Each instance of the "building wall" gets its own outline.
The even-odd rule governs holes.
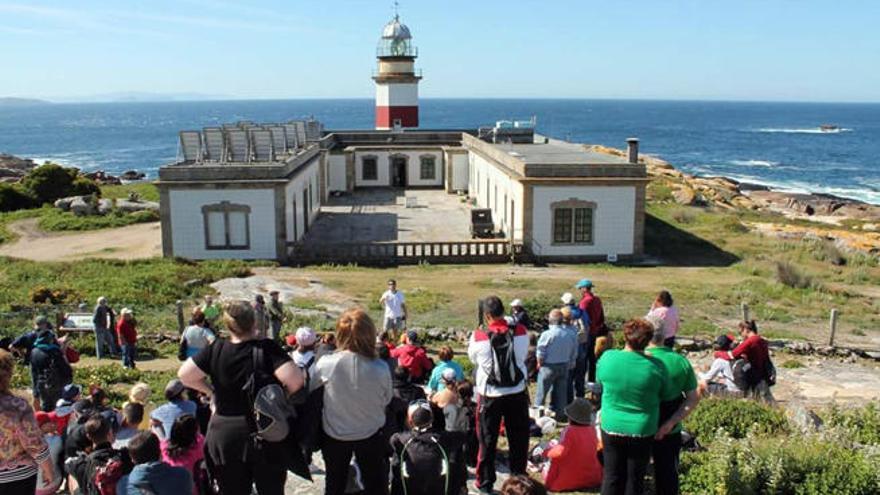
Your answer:
[[[192,259],[276,259],[274,193],[274,189],[270,187],[263,189],[170,189],[169,194],[173,252],[174,256]],[[220,203],[222,201],[250,206],[249,228],[250,250],[210,250],[206,248],[204,218],[201,206]]]
[[[544,256],[581,256],[634,255],[636,186],[585,186],[533,186],[533,237],[539,245],[532,246],[535,253]],[[552,203],[570,199],[575,199],[595,203],[593,223],[593,245],[552,245]]]
[[[403,107],[418,106],[418,83],[378,83],[376,86],[376,107],[385,107],[398,106]]]
[[[335,191],[347,191],[346,176],[346,159],[345,154],[335,154],[331,153],[327,155],[327,188],[328,192]]]
[[[464,191],[468,189],[469,184],[469,165],[468,154],[451,154],[453,171],[452,189],[455,191]]]
[[[523,240],[523,185],[517,180],[512,178],[481,155],[471,152],[468,156],[469,169],[467,189],[469,196],[476,199],[478,208],[491,208],[496,230],[503,230],[507,235],[515,240]],[[509,232],[511,216],[514,222],[513,233]]]
[[[319,188],[318,174],[320,173],[319,161],[315,160],[309,168],[296,176],[285,187],[285,217],[287,236],[287,242],[299,241],[305,233],[305,224],[304,215],[308,215],[308,227],[313,224],[322,203]],[[303,192],[308,190],[310,184],[312,189],[311,200],[311,206],[303,202]]]
[[[442,151],[438,149],[428,149],[424,150],[388,151],[355,150],[356,187],[391,186],[390,171],[390,156],[403,155],[408,157],[407,180],[409,186],[428,187],[441,187],[444,183],[444,164]],[[431,180],[420,180],[420,157],[424,155],[432,155],[435,159],[435,177]],[[362,158],[366,156],[375,156],[377,160],[377,180],[364,180]]]

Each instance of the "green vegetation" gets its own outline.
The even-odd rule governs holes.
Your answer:
[[[109,199],[128,199],[133,192],[142,200],[158,202],[159,198],[158,188],[151,182],[135,182],[135,183],[116,185],[105,185],[101,186],[101,197]]]
[[[39,227],[46,231],[82,231],[121,227],[138,223],[159,221],[159,214],[155,211],[143,211],[127,213],[115,209],[104,215],[78,216],[70,212],[64,212],[55,208],[46,208],[38,223]]]
[[[859,444],[880,445],[880,402],[874,401],[861,408],[850,408],[844,409],[834,406],[828,411],[824,418],[828,426],[831,426],[843,431],[845,435]]]
[[[696,436],[702,444],[712,443],[718,436],[728,436],[735,439],[745,438],[749,434],[780,434],[788,431],[787,420],[781,410],[755,401],[744,400],[710,398],[700,402],[699,406],[685,422],[684,426],[686,430]]]

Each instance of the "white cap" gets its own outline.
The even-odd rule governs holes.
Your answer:
[[[510,307],[524,307],[523,304],[523,302],[519,299],[515,299],[510,303]]]
[[[555,430],[557,422],[552,418],[548,416],[543,416],[536,419],[535,422],[540,429],[543,435],[547,435],[553,433]]]
[[[127,314],[133,314],[133,310],[129,308],[125,307],[120,312],[120,314],[124,315]]]
[[[561,300],[564,304],[570,304],[574,301],[574,297],[572,293],[568,292],[567,292],[562,295]]]
[[[296,340],[297,344],[305,347],[313,345],[316,341],[317,337],[313,329],[306,327],[301,327],[296,330]]]

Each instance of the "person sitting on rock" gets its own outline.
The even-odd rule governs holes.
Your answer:
[[[713,361],[708,371],[699,374],[701,391],[705,394],[714,395],[732,395],[736,396],[741,395],[742,391],[738,387],[734,378],[730,359],[716,357]],[[733,343],[733,337],[729,335],[720,335],[715,340],[713,345],[715,352],[727,353],[731,350]]]
[[[406,369],[409,373],[411,378],[414,383],[424,383],[433,367],[433,363],[427,356],[425,349],[420,344],[418,335],[415,331],[411,330],[406,333],[406,343],[390,351],[390,356],[397,359],[399,366]]]

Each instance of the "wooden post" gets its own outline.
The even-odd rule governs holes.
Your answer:
[[[741,306],[742,321],[746,322],[750,321],[750,315],[748,303],[742,301]]]
[[[838,322],[838,318],[839,314],[837,309],[832,309],[830,315],[830,331],[829,346],[833,346]]]
[[[183,308],[183,300],[176,300],[176,308],[178,328],[179,334],[183,333],[185,329],[185,324]]]

